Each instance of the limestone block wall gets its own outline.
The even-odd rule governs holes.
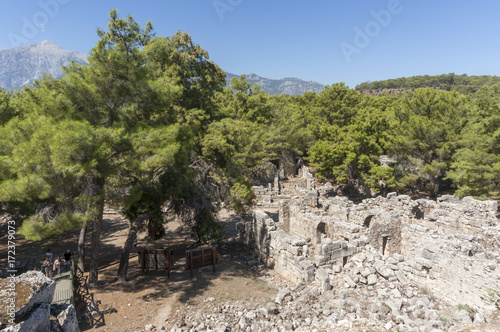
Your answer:
[[[360,226],[369,226],[370,222],[376,220],[382,221],[397,218],[404,223],[417,224],[446,233],[452,234],[458,230],[471,234],[477,232],[483,227],[496,225],[498,221],[496,216],[499,204],[495,201],[480,201],[469,197],[461,198],[449,195],[444,195],[435,201],[427,199],[412,200],[408,195],[398,195],[392,193],[384,197],[379,197],[368,199],[357,205],[343,197],[336,197],[325,202],[324,207],[329,215],[342,219]]]
[[[500,226],[486,227],[480,232],[474,235],[457,230],[451,234],[447,234],[416,224],[409,224],[402,227],[402,253],[406,258],[407,263],[406,270],[410,279],[431,290],[438,296],[445,298],[450,302],[456,305],[465,303],[476,308],[485,307],[487,303],[487,295],[489,291],[498,289],[500,277]]]
[[[308,255],[308,247],[305,239],[287,234],[284,230],[278,228],[273,220],[264,212],[260,210],[254,210],[249,218],[239,225],[240,237],[254,252],[258,260],[263,263],[266,267],[273,268],[289,280],[296,282],[308,282],[312,280],[314,276],[314,264],[307,259]]]
[[[303,282],[308,283],[314,280],[316,271],[318,267],[330,269],[335,264],[345,264],[350,256],[360,251],[367,242],[367,238],[358,236],[352,242],[348,242],[344,239],[333,240],[327,236],[321,238],[315,246],[316,252],[311,252],[312,248],[311,240],[285,232],[282,228],[282,222],[277,224],[264,212],[260,210],[254,210],[249,218],[238,225],[240,237],[254,252],[257,259],[267,267],[272,268],[278,273],[289,280],[298,283]],[[315,222],[328,223],[332,228],[334,223],[333,218],[326,216],[318,216],[314,214],[304,214],[305,218],[316,218]],[[359,227],[345,224],[346,228],[359,233]]]
[[[285,199],[289,199],[290,197],[286,195],[281,194],[279,185],[275,185],[273,188],[269,182],[268,186],[253,186],[252,188],[254,192],[255,196],[255,202],[257,206],[273,207],[277,207],[280,200]]]
[[[425,199],[413,200],[407,195],[398,195],[394,193],[387,196],[363,200],[361,204],[356,204],[344,197],[336,197],[324,201],[322,209],[312,208],[307,202],[306,196],[280,201],[279,207],[280,220],[286,233],[308,239],[314,248],[321,243],[323,239],[328,238],[335,240],[344,239],[356,248],[367,242],[382,254],[402,253],[404,244],[402,240],[402,229],[409,226],[416,227],[423,227],[441,234],[453,235],[458,232],[466,234],[475,234],[479,232],[485,227],[493,226],[498,224],[496,216],[498,205],[496,201],[479,201],[470,197],[462,198],[451,196],[442,196],[436,201]]]
[[[328,212],[320,210],[312,210],[306,205],[305,200],[297,199],[293,200],[283,201],[280,204],[280,222],[283,221],[284,229],[292,235],[301,236],[311,240],[311,244],[315,246],[321,243],[323,239],[328,238],[336,240],[343,239],[349,242],[354,246],[360,246],[360,236],[364,235],[361,227],[355,224],[347,222],[346,219],[331,216]]]

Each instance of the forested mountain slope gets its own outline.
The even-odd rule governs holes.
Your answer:
[[[435,75],[436,76],[425,75],[409,77],[403,77],[395,79],[367,82],[363,82],[355,87],[355,90],[366,93],[375,94],[380,92],[399,93],[419,88],[432,87],[441,90],[450,91],[454,90],[461,93],[470,94],[476,92],[483,86],[490,86],[495,84],[500,85],[500,77],[487,75],[479,76],[457,75],[450,73],[451,74]]]

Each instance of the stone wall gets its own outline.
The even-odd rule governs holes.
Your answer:
[[[249,218],[238,225],[240,237],[255,253],[255,258],[267,267],[272,268],[290,281],[297,283],[308,283],[313,281],[318,267],[330,267],[334,264],[344,265],[352,255],[360,251],[360,248],[366,244],[367,238],[358,236],[351,244],[343,239],[333,241],[328,235],[314,241],[320,241],[313,246],[310,239],[305,239],[297,235],[289,234],[284,230],[282,222],[276,223],[262,210],[254,210]],[[334,223],[331,217],[325,216],[322,222],[333,228]],[[360,231],[356,225],[350,228],[355,233]],[[305,216],[314,219],[313,215]]]
[[[276,223],[264,212],[260,210],[254,210],[248,220],[241,222],[238,226],[241,238],[250,248],[254,250],[257,260],[263,263],[266,267],[273,268],[286,278],[294,282],[309,282],[313,280],[314,274],[314,264],[307,259],[308,255],[308,247],[305,239],[287,234],[283,229],[277,227]]]
[[[346,198],[338,197],[324,202],[323,207],[327,210],[328,214],[358,225],[363,226],[367,219],[373,217],[380,217],[381,213],[386,213],[386,217],[393,215],[397,216],[404,222],[417,224],[444,232],[454,232],[458,230],[468,233],[475,233],[485,226],[493,226],[497,224],[498,201],[480,201],[469,197],[461,198],[449,195],[440,196],[437,201],[426,199],[413,200],[407,195],[396,195],[396,193],[391,193],[384,197],[380,196],[375,198],[365,199],[361,204],[355,204]]]
[[[302,167],[298,178],[284,184],[279,196],[269,191],[269,199],[279,210],[279,222],[275,222],[262,211],[254,211],[249,219],[241,224],[242,235],[258,259],[295,284],[304,283],[316,289],[318,296],[340,296],[345,312],[351,312],[351,318],[385,322],[386,329],[396,326],[412,330],[420,327],[445,329],[450,326],[491,321],[500,307],[500,226],[498,220],[498,203],[494,201],[480,201],[469,197],[461,198],[445,194],[436,200],[424,199],[413,200],[407,195],[391,194],[363,200],[357,203],[336,195],[333,186],[326,184],[319,188],[315,188],[311,175],[306,168]],[[278,197],[287,197],[281,200],[277,204]],[[349,302],[350,297],[359,299]]]

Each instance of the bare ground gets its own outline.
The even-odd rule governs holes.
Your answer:
[[[136,252],[129,259],[128,282],[115,282],[121,250],[128,232],[129,223],[119,215],[113,214],[105,215],[100,253],[99,285],[89,290],[100,303],[100,309],[112,308],[117,311],[105,315],[105,326],[96,327],[95,331],[143,331],[147,324],[154,324],[158,330],[163,326],[169,330],[171,326],[170,319],[175,315],[194,308],[209,309],[229,300],[237,300],[258,305],[264,305],[273,299],[277,292],[276,287],[287,284],[271,271],[265,270],[257,271],[246,265],[244,257],[248,260],[248,254],[245,249],[232,241],[236,233],[237,216],[223,210],[219,217],[226,224],[228,244],[219,247],[219,260],[214,273],[211,266],[195,269],[193,278],[185,267],[185,250],[199,246],[191,237],[189,232],[180,224],[173,222],[168,224],[167,234],[158,241],[147,240],[144,233],[140,233],[138,239],[139,247],[154,248],[166,248],[174,250],[174,267],[168,279],[166,271],[152,271],[143,275],[140,271]],[[27,241],[17,234],[16,245],[16,260],[26,260],[33,257],[41,262],[49,248],[59,257],[68,249],[76,253],[78,237],[78,231],[67,233],[52,239],[39,242]],[[7,235],[5,221],[0,226],[0,263],[5,263],[7,255]],[[80,325],[82,331],[93,329],[87,322],[83,319]],[[90,231],[86,240],[87,258],[90,254]],[[88,271],[88,261],[86,261],[86,271]]]

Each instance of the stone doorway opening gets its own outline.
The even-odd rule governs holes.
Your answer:
[[[389,236],[383,236],[382,239],[382,255],[383,257],[386,253],[387,245],[389,238]]]
[[[317,227],[316,236],[317,245],[321,243],[323,239],[327,237],[326,226],[327,225],[323,222],[320,222]]]
[[[366,217],[363,223],[363,227],[365,228],[369,228],[370,226],[371,220],[372,222],[373,215]]]

